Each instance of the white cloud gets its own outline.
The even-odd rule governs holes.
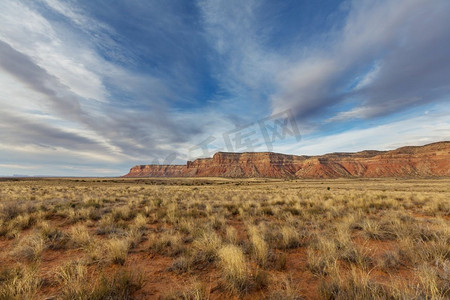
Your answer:
[[[15,1],[6,0],[2,2],[2,18],[0,18],[0,39],[9,44],[18,51],[27,55],[33,59],[35,63],[44,69],[51,75],[55,76],[60,82],[68,87],[75,93],[84,98],[105,102],[108,94],[103,84],[101,77],[97,72],[104,63],[89,47],[85,40],[68,40],[68,36],[61,36],[68,33],[55,30],[54,26],[41,15],[22,3]]]
[[[30,170],[37,169],[41,166],[37,165],[28,165],[10,164],[0,164],[0,168],[20,169],[25,170]]]
[[[373,66],[367,74],[364,74],[362,78],[357,84],[354,88],[354,90],[358,90],[366,87],[370,85],[379,75],[381,67],[381,63],[378,61],[376,62],[375,62]]]
[[[355,129],[346,131],[342,133],[312,138],[305,138],[298,143],[276,148],[278,152],[291,153],[301,155],[317,155],[334,152],[353,152],[365,150],[389,150],[408,145],[416,146],[446,140],[450,140],[450,121],[448,117],[450,114],[450,107],[446,106],[438,106],[433,111],[421,116],[414,117],[399,121],[392,122],[364,129]]]
[[[401,1],[353,1],[343,29],[335,31],[330,42],[321,44],[312,49],[296,63],[282,72],[278,78],[279,90],[272,96],[272,107],[274,111],[281,111],[290,108],[294,109],[299,118],[318,118],[330,108],[350,98],[358,101],[361,108],[368,106],[374,111],[362,117],[371,117],[401,111],[409,106],[436,101],[449,92],[450,64],[446,56],[450,49],[450,40],[448,36],[450,1],[403,0]],[[348,85],[363,76],[356,88],[349,89]],[[366,71],[369,66],[375,66],[370,73]],[[354,109],[348,114],[354,114]]]

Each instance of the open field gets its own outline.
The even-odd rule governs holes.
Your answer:
[[[0,299],[317,299],[448,299],[450,294],[450,179],[404,180],[387,179],[373,180],[272,180],[256,179],[242,180],[220,179],[96,179],[4,179],[0,181]]]

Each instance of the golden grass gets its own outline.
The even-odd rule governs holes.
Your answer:
[[[277,299],[447,299],[450,295],[450,181],[446,179],[408,180],[379,179],[375,180],[327,180],[135,179],[29,179],[0,182],[0,299],[40,299],[51,296],[60,299],[129,299],[144,297],[138,289],[143,286],[145,291],[159,291],[153,296],[170,299],[198,299],[239,297]],[[141,265],[146,269],[148,281],[142,281],[139,276],[127,270]],[[168,294],[169,287],[177,290]]]
[[[8,270],[3,270],[0,274],[0,299],[32,299],[35,297],[40,286],[41,285],[40,280],[36,275],[36,268],[32,267],[21,266],[17,266],[16,268]]]
[[[223,274],[227,287],[231,291],[243,291],[248,288],[249,282],[248,272],[247,267],[247,263],[244,255],[242,251],[238,246],[232,245],[226,245],[219,249],[218,255],[220,259],[221,267]]]
[[[252,245],[254,255],[255,259],[257,262],[261,267],[265,267],[267,263],[269,252],[269,248],[267,242],[265,241],[263,229],[259,228],[256,226],[251,225],[248,228],[249,239]]]

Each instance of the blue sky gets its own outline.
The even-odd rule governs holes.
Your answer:
[[[450,21],[450,2],[445,0],[339,1],[205,1],[112,1],[2,0],[0,6],[0,175],[114,176],[124,174],[134,164],[157,163],[179,163],[218,151],[267,151],[311,155],[337,151],[384,150],[406,145],[418,145],[450,139]],[[302,136],[285,135],[267,144],[258,122],[275,115],[285,116]]]

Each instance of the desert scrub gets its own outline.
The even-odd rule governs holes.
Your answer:
[[[351,299],[408,299],[405,295],[401,295],[399,291],[391,291],[385,286],[377,283],[371,280],[369,274],[364,272],[358,271],[357,269],[353,268],[348,276],[342,276],[340,271],[335,271],[329,280],[322,279],[322,280],[319,286],[319,293],[322,299],[340,299],[344,300]]]
[[[285,249],[289,249],[299,247],[300,243],[300,237],[298,232],[293,227],[289,226],[285,225],[287,226],[283,226],[280,230],[281,236],[280,244],[281,248]]]
[[[98,221],[98,225],[96,230],[96,234],[101,235],[110,235],[118,233],[120,230],[116,225],[114,218],[111,214],[107,214],[102,216],[100,220]]]
[[[127,239],[123,239],[113,238],[113,239],[106,241],[105,245],[106,255],[107,259],[108,257],[108,261],[110,261],[115,264],[118,264],[123,265],[125,262],[128,255],[129,245],[130,247],[129,242]]]
[[[442,235],[436,240],[427,242],[414,240],[410,238],[402,238],[399,242],[399,250],[401,257],[415,265],[418,265],[424,262],[427,262],[433,264],[438,264],[439,262],[446,261],[450,260],[450,246],[449,248],[450,241],[449,237]]]
[[[68,234],[51,225],[48,222],[44,221],[40,223],[38,227],[40,235],[42,236],[45,241],[45,243],[49,249],[56,250],[64,249],[68,246],[67,245],[70,240],[70,238]]]
[[[16,216],[11,219],[7,218],[0,220],[0,236],[4,236],[9,239],[13,239],[19,236],[21,232],[26,229],[31,228],[36,222],[36,217],[25,212],[21,215]],[[10,221],[5,221],[8,220]]]
[[[264,235],[261,229],[255,226],[249,226],[248,229],[248,233],[251,244],[252,244],[253,254],[257,263],[262,267],[266,267],[268,258],[269,252],[269,248],[267,243],[264,238]]]
[[[92,239],[86,226],[84,225],[76,225],[69,229],[70,245],[71,247],[76,248],[84,248],[89,245],[90,242],[91,244]]]
[[[11,269],[4,269],[0,271],[0,299],[18,299],[16,300],[25,299],[33,299],[36,295],[39,288],[41,284],[39,278],[36,274],[36,269],[24,266],[18,266]]]
[[[178,222],[177,227],[180,232],[185,234],[189,234],[196,235],[198,228],[197,224],[191,219],[183,218]]]
[[[280,279],[277,280],[277,281],[271,292],[267,295],[266,300],[300,300],[304,299],[301,295],[298,288],[295,284],[290,276],[283,275]]]
[[[247,268],[247,263],[244,255],[242,251],[238,246],[232,245],[226,245],[219,249],[218,254],[220,260],[220,264],[225,284],[226,289],[232,292],[242,292],[247,290],[250,286],[250,281]]]
[[[62,288],[59,293],[61,299],[87,299],[91,293],[91,289],[92,285],[88,283],[87,272],[87,267],[81,263],[73,261],[65,264],[59,268],[56,274],[56,281],[60,284]]]
[[[147,218],[142,214],[138,214],[133,221],[133,227],[139,230],[144,230],[146,228],[147,222]]]
[[[187,300],[205,300],[210,299],[205,285],[201,282],[195,282],[180,290],[173,292],[169,293],[169,294],[159,298],[162,300],[180,300],[178,299]]]
[[[18,255],[10,256],[22,240],[37,233],[44,241],[46,248],[53,249],[44,255],[59,257],[51,263],[55,268],[78,255],[82,265],[89,269],[81,281],[84,285],[84,299],[120,299],[146,297],[139,293],[122,295],[121,290],[135,290],[135,284],[127,285],[129,275],[114,274],[114,269],[119,271],[125,266],[111,265],[114,261],[109,241],[118,239],[126,242],[116,263],[128,262],[129,252],[138,252],[146,246],[156,260],[163,260],[168,263],[152,265],[154,272],[174,272],[168,276],[183,279],[181,283],[189,285],[166,299],[184,299],[208,298],[211,292],[218,298],[244,297],[241,293],[249,293],[247,298],[270,299],[300,299],[303,291],[315,299],[330,297],[340,299],[359,297],[385,299],[448,299],[449,239],[448,207],[450,196],[448,179],[436,180],[296,180],[290,181],[213,179],[97,179],[0,180],[0,243],[7,246],[0,248],[0,257],[6,257],[6,265],[0,268],[13,267],[13,258],[37,268],[43,276],[37,295],[44,297],[49,292],[58,299],[63,298],[64,280],[52,280],[44,263],[39,264]],[[244,257],[247,280],[244,289],[227,281],[219,250],[229,244],[239,247]],[[267,256],[265,265],[258,260],[251,232],[252,225],[267,247]],[[75,247],[71,237],[83,237],[71,231],[82,227],[81,233],[89,231],[91,241],[84,247],[82,241]],[[188,283],[198,281],[206,290],[205,296],[200,293]],[[137,265],[146,257],[145,253],[132,253]],[[75,225],[68,221],[70,213],[77,221]],[[165,295],[158,292],[154,296],[164,299]],[[214,284],[218,273],[220,277],[218,286]],[[291,281],[282,282],[291,273]],[[16,299],[26,299],[30,296],[17,296]],[[306,259],[293,260],[306,254]],[[5,281],[5,277],[1,277],[0,288]],[[68,249],[76,247],[84,251]]]
[[[399,252],[399,248],[394,250],[388,251],[382,254],[377,261],[377,264],[380,269],[386,272],[390,272],[390,271],[398,269],[402,264],[401,257]]]
[[[176,224],[179,219],[179,214],[178,207],[177,203],[173,202],[167,205],[166,214],[167,222],[170,224]]]
[[[57,280],[60,284],[61,288],[59,292],[59,298],[68,300],[77,299],[90,299],[94,300],[109,299],[132,299],[132,294],[143,286],[143,278],[141,274],[134,272],[134,273],[127,270],[120,270],[108,275],[109,276],[102,275],[98,278],[90,278],[88,275],[86,266],[79,262],[69,262],[62,266],[56,274]]]
[[[237,244],[238,242],[237,230],[232,226],[227,226],[226,228],[225,235],[226,241],[231,244]]]
[[[133,299],[133,294],[137,291],[143,287],[144,281],[142,274],[139,272],[127,270],[120,270],[115,272],[111,275],[102,275],[91,296],[89,299],[97,300],[108,299]]]
[[[210,216],[209,219],[209,221],[211,225],[214,230],[220,230],[225,226],[226,222],[225,218],[222,216]]]
[[[64,213],[67,220],[68,224],[73,224],[78,223],[78,222],[87,220],[89,217],[90,210],[86,208],[79,209],[73,208],[68,208]]]
[[[193,248],[196,252],[195,253],[195,260],[200,263],[208,263],[213,262],[216,258],[218,249],[222,246],[222,241],[220,237],[216,233],[212,231],[207,231],[193,241]]]
[[[125,221],[129,221],[136,217],[136,214],[134,210],[133,212],[129,206],[120,206],[122,207],[118,207],[113,210],[112,215],[115,222],[117,222],[121,220]]]
[[[158,235],[154,233],[150,238],[150,244],[149,248],[150,252],[157,254],[164,255],[173,256],[177,256],[184,252],[185,252],[185,248],[183,244],[181,236],[170,231],[168,232],[164,232]]]
[[[423,298],[438,299],[444,299],[450,295],[450,285],[448,275],[449,274],[443,275],[447,277],[439,276],[438,271],[434,267],[424,264],[418,267],[420,286],[420,293]]]
[[[0,203],[0,219],[5,220],[3,221],[8,221],[13,219],[20,215],[24,215],[24,214],[28,213],[29,207],[26,206],[23,201],[7,201],[9,202]]]
[[[370,239],[378,240],[382,240],[383,239],[385,235],[383,230],[382,230],[381,226],[378,222],[371,220],[367,219],[363,221],[362,227],[363,231],[366,237]]]
[[[338,257],[337,253],[337,249],[335,241],[326,237],[318,237],[316,241],[308,247],[307,252],[307,267],[313,274],[318,275],[328,275],[337,263],[337,259]]]
[[[12,220],[11,220],[9,225],[13,230],[16,229],[20,231],[26,229],[30,228],[35,222],[35,219],[29,214],[23,214],[25,215],[20,215],[15,218]]]
[[[193,262],[191,257],[187,256],[181,256],[179,257],[173,261],[172,265],[168,268],[168,270],[179,274],[189,272],[192,268]]]
[[[85,207],[92,207],[96,209],[100,208],[104,206],[104,202],[102,199],[96,198],[87,197],[85,196],[84,200],[83,198],[83,203]]]
[[[41,235],[37,233],[32,234],[27,236],[21,239],[11,254],[15,257],[20,259],[24,259],[30,262],[38,262],[40,259],[43,252],[45,248],[45,242]]]

